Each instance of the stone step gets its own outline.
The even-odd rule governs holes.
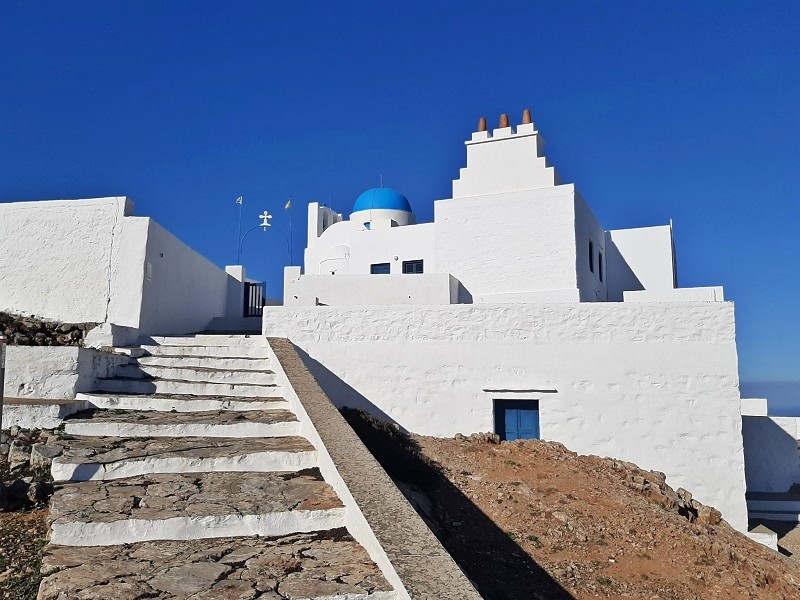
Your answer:
[[[204,396],[169,394],[122,394],[78,393],[75,399],[86,402],[97,408],[131,410],[149,410],[169,412],[192,412],[216,410],[242,411],[257,410],[289,410],[290,404],[282,397],[260,397]],[[90,406],[83,406],[79,410],[84,410]]]
[[[144,367],[154,366],[178,368],[200,368],[209,367],[217,369],[226,369],[261,372],[272,370],[269,358],[263,357],[226,357],[158,355],[154,356],[144,356],[132,359],[129,364]]]
[[[4,429],[15,425],[24,429],[53,429],[58,428],[66,417],[77,412],[90,408],[90,403],[83,399],[44,399],[24,397],[20,398],[13,398],[5,397],[2,412],[2,424]]]
[[[285,410],[251,411],[234,411],[170,412],[126,410],[91,409],[70,415],[64,422],[64,432],[69,435],[130,438],[135,437],[224,437],[228,438],[247,437],[281,437],[299,435],[300,425],[293,412]]]
[[[343,528],[330,531],[297,534],[275,538],[257,537],[216,538],[181,541],[157,541],[115,546],[47,546],[43,560],[42,571],[44,578],[39,591],[39,600],[55,600],[63,598],[227,598],[231,599],[268,598],[374,600],[389,600],[397,597],[365,550]]]
[[[145,355],[145,351],[141,347],[137,346],[122,346],[118,347],[103,348],[108,350],[113,353],[117,354],[124,355],[134,358],[140,357]]]
[[[262,385],[200,382],[195,382],[176,379],[155,378],[149,379],[133,379],[121,377],[113,377],[111,378],[98,378],[94,391],[127,394],[173,394],[205,396],[279,397],[283,394],[280,386],[269,384]]]
[[[166,539],[179,540],[233,536],[281,536],[293,533],[325,530],[345,526],[345,510],[334,490],[322,478],[317,469],[300,472],[220,472],[173,474],[154,474],[109,481],[89,481],[66,484],[57,489],[51,499],[49,516],[51,528],[50,542],[54,544],[80,546],[123,544]]]
[[[194,357],[216,357],[239,358],[269,358],[270,354],[268,348],[261,346],[213,346],[196,345],[192,346],[148,345],[142,345],[141,348],[147,356]]]
[[[274,384],[276,378],[275,373],[269,370],[256,371],[252,370],[236,370],[224,368],[215,368],[217,366],[189,367],[158,366],[129,364],[115,369],[115,376],[124,378],[137,379],[149,379],[154,378],[159,379],[178,380],[203,383],[225,383],[241,385],[251,384],[256,385],[267,385]]]
[[[256,472],[295,471],[317,467],[318,451],[303,437],[242,438],[206,438],[202,437],[148,438],[77,437],[66,434],[57,435],[57,443],[65,448],[63,454],[52,461],[51,473],[55,481],[109,480],[158,473],[176,473],[222,471],[252,471]]]
[[[266,346],[266,342],[265,338],[258,334],[197,334],[189,336],[152,336],[151,338],[154,344],[162,346],[221,346],[262,347]]]

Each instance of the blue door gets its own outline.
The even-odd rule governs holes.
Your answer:
[[[527,401],[521,400],[495,400],[495,431],[504,440],[527,439],[539,439],[540,435],[539,418],[539,407],[537,399]]]

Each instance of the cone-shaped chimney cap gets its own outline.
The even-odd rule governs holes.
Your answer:
[[[483,132],[487,131],[487,125],[486,118],[484,117],[480,117],[479,120],[478,126],[478,130],[479,132]]]
[[[499,124],[499,128],[504,128],[509,127],[509,118],[507,114],[504,113],[500,115]]]
[[[524,109],[522,119],[522,124],[528,124],[532,123],[532,120],[531,113],[530,109]]]

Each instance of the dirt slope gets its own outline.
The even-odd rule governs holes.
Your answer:
[[[689,492],[675,491],[664,483],[663,474],[639,470],[635,465],[611,459],[578,455],[553,442],[531,441],[496,444],[488,436],[457,439],[441,439],[418,436],[409,437],[358,412],[347,410],[343,413],[485,597],[496,600],[548,598],[737,599],[753,598],[800,599],[800,564],[753,542],[728,526],[714,509],[692,502]]]

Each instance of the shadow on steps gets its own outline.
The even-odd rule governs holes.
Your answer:
[[[437,467],[424,457],[415,441],[392,425],[382,422],[364,411],[345,407],[341,409],[342,414],[361,439],[481,594],[486,600],[550,600],[569,599],[574,598],[441,473]],[[456,528],[452,522],[462,523]]]

